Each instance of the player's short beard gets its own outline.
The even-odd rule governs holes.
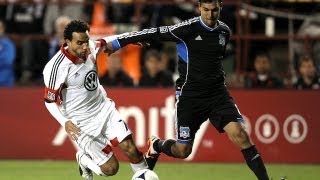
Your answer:
[[[78,57],[82,59],[86,59],[86,52],[82,52],[78,54]]]

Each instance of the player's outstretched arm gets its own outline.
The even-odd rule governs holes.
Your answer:
[[[104,52],[108,54],[108,56],[117,51],[118,50],[120,49],[115,49],[110,41],[108,44],[107,42],[103,48],[102,48]],[[142,47],[146,47],[150,46],[150,43],[146,42],[139,42],[135,43],[132,44]]]
[[[73,140],[77,140],[77,138],[80,134],[81,133],[80,128],[79,128],[69,119],[63,116],[60,110],[59,109],[58,105],[54,102],[48,103],[50,102],[45,102],[45,105],[48,110],[53,117],[65,128],[65,130],[68,134]]]
[[[141,46],[149,46],[151,42],[156,41],[172,41],[176,42],[182,40],[178,38],[178,36],[173,33],[168,26],[164,26],[162,27],[152,28],[148,29],[144,29],[141,31],[137,31],[124,33],[116,36],[116,39],[112,40],[111,42],[107,41],[107,48],[106,48],[108,52],[113,52],[118,50],[123,47],[124,47],[129,44],[135,44]]]

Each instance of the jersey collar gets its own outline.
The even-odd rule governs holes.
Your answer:
[[[217,21],[217,26],[216,26],[213,28],[210,27],[205,24],[202,19],[200,15],[199,17],[201,26],[210,31],[212,31],[216,28],[218,27],[219,23],[219,21]]]
[[[75,64],[79,62],[78,61],[81,59],[73,55],[68,52],[66,46],[67,48],[67,44],[66,43],[62,45],[60,49],[65,56]]]

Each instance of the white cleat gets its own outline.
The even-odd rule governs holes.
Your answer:
[[[81,157],[85,155],[85,153],[81,150],[79,150],[76,154],[76,158],[79,165],[79,170],[80,174],[83,178],[85,180],[93,180],[93,174],[91,170],[85,166],[81,164],[81,160],[80,162]]]

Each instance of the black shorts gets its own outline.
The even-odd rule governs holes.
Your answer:
[[[220,133],[224,132],[223,128],[230,122],[242,122],[243,119],[233,99],[227,91],[226,92],[215,95],[208,97],[190,97],[180,96],[178,99],[176,113],[176,126],[177,140],[181,143],[188,143],[193,141],[196,133],[200,127],[202,123],[209,119],[211,123]]]

